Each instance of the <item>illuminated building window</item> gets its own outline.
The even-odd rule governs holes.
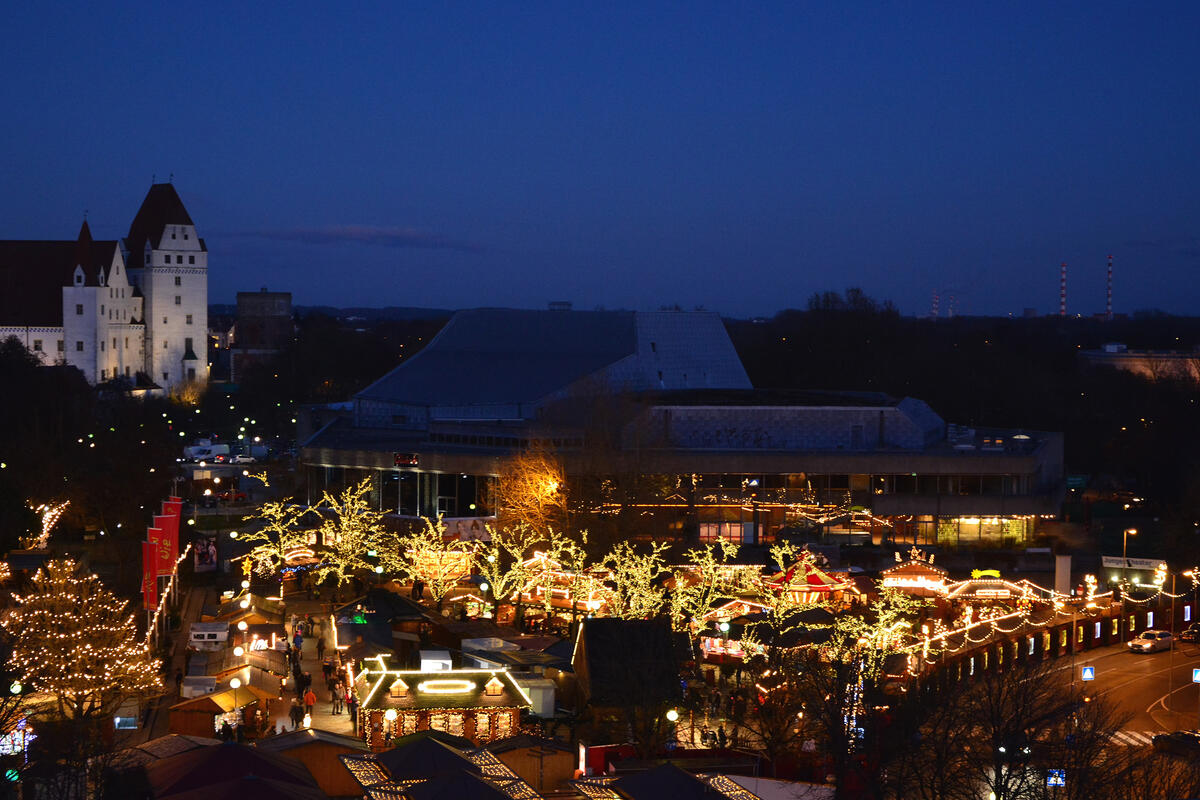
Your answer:
[[[1031,636],[1028,638],[1027,651],[1030,656],[1035,654],[1036,645],[1036,641],[1035,637]]]
[[[512,721],[510,712],[503,712],[496,715],[495,738],[500,739],[506,738],[512,734]]]
[[[490,740],[491,722],[491,714],[479,713],[476,717],[476,738],[482,741]]]
[[[1119,619],[1114,618],[1111,623],[1111,632],[1113,636],[1119,635]]]
[[[1077,628],[1076,635],[1076,644],[1082,644],[1084,640],[1084,630],[1082,626]]]
[[[1043,632],[1043,652],[1049,652],[1051,648],[1052,641],[1050,632]]]
[[[1101,638],[1102,634],[1102,629],[1100,620],[1094,623],[1094,631],[1093,638],[1097,640]]]

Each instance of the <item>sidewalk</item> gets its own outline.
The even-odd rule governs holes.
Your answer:
[[[210,593],[215,599],[215,590],[205,586],[194,586],[188,590],[180,609],[180,629],[171,634],[173,638],[172,655],[165,667],[163,679],[165,694],[151,701],[149,720],[138,732],[139,736],[131,737],[134,744],[139,744],[154,738],[165,735],[169,732],[169,708],[181,700],[175,685],[174,676],[177,669],[182,669],[186,674],[186,664],[188,643],[188,633],[193,622],[199,621],[203,607],[208,602]]]
[[[344,710],[340,713],[334,714],[331,693],[326,687],[321,662],[317,657],[317,641],[324,636],[326,643],[326,657],[332,654],[332,634],[328,629],[329,616],[332,610],[331,603],[307,599],[303,591],[285,596],[286,612],[285,624],[290,635],[292,613],[300,620],[310,613],[314,620],[316,629],[312,635],[306,635],[303,641],[301,661],[302,670],[312,675],[312,689],[318,698],[311,716],[311,728],[346,735],[353,735],[353,723],[350,715]],[[286,681],[282,700],[271,702],[271,712],[276,731],[281,733],[292,730],[289,712],[293,698],[297,697],[293,678],[289,675]]]

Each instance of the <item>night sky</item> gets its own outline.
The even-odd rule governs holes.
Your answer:
[[[935,288],[969,315],[1057,311],[1059,262],[1070,263],[1070,312],[1103,311],[1105,255],[1116,257],[1115,310],[1195,311],[1200,298],[1200,3],[1177,3],[597,3],[517,4],[311,3],[11,5],[0,28],[0,100],[4,107],[0,238],[72,238],[85,211],[97,238],[123,236],[153,177],[173,180],[210,248],[210,301],[232,302],[238,290],[290,290],[297,304],[538,307],[563,299],[580,308],[697,307],[749,317],[803,305],[812,292],[856,285],[912,314],[927,313]]]

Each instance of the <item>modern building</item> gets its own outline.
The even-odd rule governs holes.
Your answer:
[[[16,337],[45,364],[62,364],[77,367],[92,384],[123,378],[140,388],[155,386],[169,388],[185,382],[207,380],[207,250],[172,183],[152,185],[123,240],[94,240],[86,220],[75,240],[50,241],[0,240],[0,338]]]
[[[350,412],[329,419],[302,442],[301,454],[311,498],[371,476],[377,508],[403,516],[485,516],[492,512],[494,484],[506,459],[535,444],[561,458],[575,509],[594,514],[635,510],[640,533],[760,544],[790,530],[874,540],[952,545],[980,542],[1022,544],[1034,534],[1038,518],[1057,515],[1064,487],[1062,434],[1016,430],[978,430],[947,424],[921,400],[858,392],[788,392],[753,389],[718,315],[705,313],[478,310],[458,312],[425,349],[355,396]]]
[[[265,287],[258,292],[238,292],[237,297],[237,315],[233,335],[230,343],[230,380],[236,383],[250,366],[268,360],[283,351],[294,337],[295,331],[292,313],[292,297],[290,292],[271,292]]]

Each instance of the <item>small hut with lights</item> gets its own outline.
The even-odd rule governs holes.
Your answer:
[[[356,677],[355,688],[358,699],[358,730],[373,751],[385,750],[396,738],[423,730],[440,731],[464,738],[478,745],[514,735],[519,729],[520,710],[531,705],[530,698],[506,670],[475,670],[463,669],[426,672],[393,668],[387,656],[381,656],[369,660]]]
[[[947,571],[934,565],[934,555],[924,553],[913,546],[908,559],[901,561],[900,552],[896,553],[897,564],[881,572],[881,585],[885,588],[893,588],[915,596],[930,597],[939,597],[945,595],[947,588]]]

